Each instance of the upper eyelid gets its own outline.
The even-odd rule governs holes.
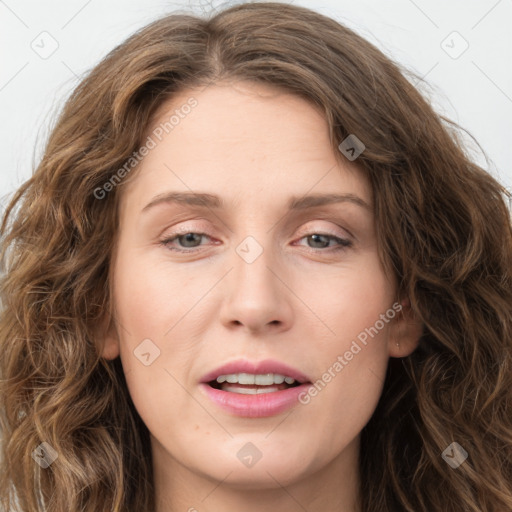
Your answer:
[[[324,217],[320,217],[315,219],[302,222],[300,223],[305,225],[300,227],[300,231],[304,232],[328,230],[328,228],[320,228],[308,225],[311,223],[318,222],[327,222],[335,225],[337,229],[341,229],[349,236],[357,240],[357,237],[352,234],[351,230],[336,223],[336,219]],[[192,232],[201,232],[202,234],[206,234],[210,236],[214,236],[209,228],[197,227],[190,227],[186,226],[184,227],[179,227],[173,228],[173,234]],[[202,222],[200,221],[212,222],[209,220],[201,217],[201,218],[184,219],[178,222],[181,224],[188,222]],[[331,233],[334,236],[343,236],[343,234]],[[227,229],[231,232],[233,230]],[[216,226],[215,229],[219,229]]]

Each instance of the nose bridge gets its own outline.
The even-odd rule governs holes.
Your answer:
[[[234,272],[232,277],[233,291],[238,295],[239,299],[248,300],[255,302],[264,299],[271,302],[275,300],[279,292],[275,276],[269,269],[273,267],[275,262],[273,257],[274,251],[271,245],[271,236],[267,234],[262,235],[258,235],[259,240],[253,235],[246,236],[238,245],[235,249],[235,253],[233,257]]]
[[[278,264],[274,260],[275,250],[274,229],[269,229],[270,224],[264,211],[262,211],[261,205],[245,203],[245,209],[239,217],[235,231],[244,237],[235,247],[235,252],[232,256],[232,263],[234,267],[234,281],[244,280],[247,284],[262,284],[268,287],[273,285],[271,277],[274,275],[268,270]]]
[[[252,330],[257,330],[269,324],[287,324],[292,316],[286,292],[286,288],[278,277],[278,262],[274,259],[275,251],[272,245],[272,234],[261,230],[258,235],[247,235],[235,248],[230,265],[233,269],[228,280],[228,292],[224,304],[222,317],[224,322],[242,324]]]

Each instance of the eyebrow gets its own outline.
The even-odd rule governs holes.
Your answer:
[[[225,203],[219,196],[207,193],[191,192],[168,192],[156,196],[143,208],[141,213],[146,212],[156,206],[162,204],[182,204],[192,206],[197,206],[212,209],[220,209],[225,208]],[[368,203],[358,196],[350,193],[344,194],[315,194],[299,197],[293,196],[289,199],[287,204],[288,210],[295,211],[337,203],[350,202],[371,211],[371,208]]]

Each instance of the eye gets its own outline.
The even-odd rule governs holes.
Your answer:
[[[173,242],[177,241],[184,244],[185,249],[194,249],[200,245],[196,242],[200,242],[202,237],[211,238],[206,233],[192,232],[186,232],[188,233],[179,234],[169,238],[160,241],[161,244],[171,250],[181,252],[192,252],[194,251],[183,250],[183,249],[171,246]]]
[[[298,240],[302,240],[306,239],[314,244],[312,249],[324,249],[328,248],[329,250],[324,252],[343,250],[353,245],[350,240],[341,238],[327,233],[312,233],[303,237]],[[329,247],[330,241],[334,241],[337,245]]]
[[[199,232],[188,232],[175,235],[164,239],[159,242],[170,250],[180,252],[195,252],[194,250],[200,246],[201,239],[204,237],[211,239],[208,234]],[[309,242],[313,243],[313,247],[310,246],[311,249],[326,252],[342,250],[353,245],[350,240],[341,238],[331,234],[318,232],[309,234],[300,238],[299,241],[305,239]],[[174,243],[179,243],[179,247],[173,246]],[[332,241],[335,243],[334,247],[330,245]],[[324,249],[329,249],[328,251]]]

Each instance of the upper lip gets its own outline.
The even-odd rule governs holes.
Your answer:
[[[273,373],[291,377],[300,383],[310,382],[310,378],[298,370],[279,361],[269,359],[261,361],[255,362],[241,359],[229,362],[210,371],[201,378],[201,383],[207,383],[215,380],[218,376],[223,375],[240,373],[261,374]]]

